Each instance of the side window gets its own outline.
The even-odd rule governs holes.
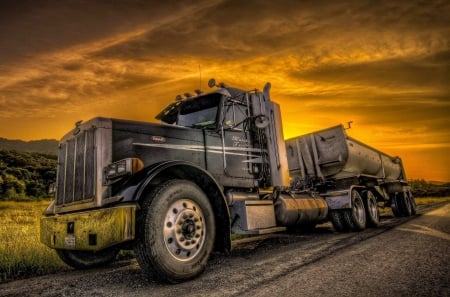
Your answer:
[[[246,119],[249,118],[247,114],[248,110],[247,106],[241,103],[234,101],[230,100],[225,102],[224,107],[224,117],[223,121],[224,129],[229,129],[239,131],[244,131],[248,130],[247,123]]]
[[[217,120],[217,115],[218,107],[220,102],[221,96],[220,94],[215,94],[212,96],[208,96],[197,98],[184,102],[180,107],[178,116],[177,121],[177,125],[181,126],[197,128],[202,128],[216,126]]]

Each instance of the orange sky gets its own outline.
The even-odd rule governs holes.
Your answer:
[[[391,155],[401,155],[409,178],[423,178],[430,180],[450,181],[450,6],[447,1],[345,1],[242,1],[147,1],[141,0],[105,1],[1,0],[0,8],[0,137],[27,140],[59,138],[79,120],[86,120],[97,115],[153,121],[156,114],[179,94],[199,88],[201,71],[201,87],[206,90],[207,79],[213,77],[230,85],[247,89],[262,88],[267,81],[272,82],[272,98],[281,104],[286,138],[350,121],[354,123],[348,134]]]

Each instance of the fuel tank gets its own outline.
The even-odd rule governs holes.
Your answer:
[[[280,194],[274,203],[275,209],[275,214],[278,225],[285,226],[305,225],[306,224],[317,223],[325,220],[328,213],[328,207],[326,201],[320,197],[312,197],[307,194],[299,194],[292,193],[288,194]]]
[[[400,157],[392,157],[346,135],[345,130],[342,125],[341,125],[286,140],[286,147],[288,158],[288,165],[291,176],[298,176],[304,179],[314,177],[318,177],[323,180],[330,179],[341,179],[349,177],[364,175],[388,181],[399,180],[405,180],[406,178]]]

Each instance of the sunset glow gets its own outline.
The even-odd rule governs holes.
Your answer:
[[[206,92],[209,77],[245,89],[261,88],[270,80],[272,99],[281,105],[286,138],[353,121],[349,135],[391,155],[401,155],[409,178],[445,181],[450,181],[450,8],[448,1],[347,1],[343,4],[339,1],[184,1],[7,1],[0,2],[0,137],[27,140],[59,138],[74,126],[75,121],[86,120],[97,115],[155,122],[154,116],[178,95],[201,87]]]

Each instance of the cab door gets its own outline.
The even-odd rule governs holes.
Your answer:
[[[250,131],[250,111],[248,105],[248,101],[244,95],[241,100],[228,98],[223,100],[222,113],[221,129],[223,152],[224,168],[224,172],[226,176],[234,178],[246,179],[250,180],[255,178],[255,168],[254,163],[259,162],[260,156],[260,149],[254,149]]]

